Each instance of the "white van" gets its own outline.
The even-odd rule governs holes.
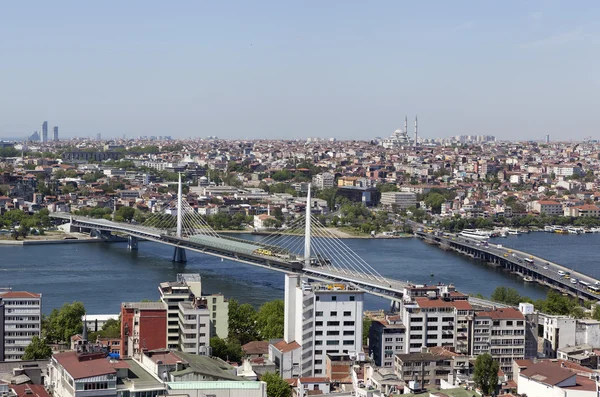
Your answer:
[[[564,276],[565,274],[565,272],[561,270],[559,270],[558,273],[560,276]]]

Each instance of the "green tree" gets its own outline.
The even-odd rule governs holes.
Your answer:
[[[432,212],[436,213],[440,213],[441,211],[441,206],[446,200],[446,199],[442,194],[438,193],[428,194],[424,201],[427,206],[432,208]]]
[[[82,318],[85,313],[85,309],[82,302],[76,301],[72,303],[65,303],[60,309],[53,309],[49,316],[43,319],[43,322],[42,326],[44,335],[47,341],[52,342],[68,342],[71,336],[82,332],[83,327]]]
[[[257,316],[257,323],[260,335],[263,340],[282,338],[284,333],[284,300],[274,300],[263,304],[259,309]]]
[[[210,344],[212,351],[213,356],[218,357],[226,361],[235,362],[240,362],[243,354],[239,341],[235,339],[222,339],[215,336],[210,339]]]
[[[266,372],[261,376],[260,380],[267,383],[267,397],[287,397],[291,396],[291,389],[289,384],[284,380],[281,377],[278,373],[270,372]]]
[[[229,339],[233,340],[237,339],[241,345],[243,345],[259,338],[259,334],[257,324],[257,313],[253,307],[248,303],[240,305],[238,301],[232,298],[229,302],[229,310],[228,314],[229,322]]]
[[[368,337],[370,329],[372,323],[372,319],[367,317],[364,317],[363,322],[363,327],[362,331],[363,339],[362,343],[366,346],[368,343]]]
[[[593,306],[592,319],[600,321],[600,305],[598,304],[594,305]]]
[[[135,214],[135,209],[132,207],[120,207],[115,213],[115,220],[118,221],[124,221],[129,222],[134,218]]]
[[[524,298],[520,296],[518,292],[513,288],[508,288],[501,286],[496,288],[492,294],[491,299],[498,302],[505,303],[512,306],[515,306],[524,301],[529,300],[528,298]]]
[[[487,353],[478,355],[475,363],[473,377],[476,386],[481,390],[484,395],[490,395],[496,392],[498,384],[498,378],[499,364],[493,360],[491,355]]]
[[[23,360],[38,360],[47,359],[52,356],[52,350],[50,346],[44,340],[39,338],[38,336],[34,336],[31,341],[29,345],[25,349],[24,354],[22,357]]]

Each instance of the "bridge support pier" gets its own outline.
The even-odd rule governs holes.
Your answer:
[[[128,243],[127,248],[130,250],[138,250],[138,238],[134,236],[128,236]]]
[[[187,262],[186,253],[184,248],[180,247],[175,247],[172,261],[178,263],[183,263]]]

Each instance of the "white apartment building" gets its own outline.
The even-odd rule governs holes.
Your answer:
[[[569,346],[573,346],[589,344],[596,346],[600,340],[600,321],[585,319],[580,320],[565,316],[550,315],[539,313],[539,322],[543,327],[543,353],[545,357],[552,358],[556,358],[557,350]]]
[[[416,206],[417,198],[416,193],[408,192],[385,192],[381,194],[380,204],[386,208],[390,208],[394,206],[399,209],[406,209],[412,206]]]
[[[552,167],[552,171],[557,177],[560,176],[571,176],[577,173],[578,174],[582,173],[582,171],[581,167],[574,165],[558,165],[560,166],[556,166]]]
[[[471,343],[471,353],[474,355],[489,353],[495,361],[498,361],[501,369],[509,379],[512,379],[513,372],[512,364],[513,360],[524,359],[525,351],[525,333],[526,327],[524,315],[518,310],[513,308],[496,308],[495,310],[485,311],[477,311],[475,314],[472,328]]]
[[[202,296],[201,289],[201,278],[200,274],[178,274],[176,282],[165,282],[160,284],[158,288],[160,293],[161,301],[168,305],[167,349],[177,349],[180,345],[180,332],[179,317],[180,313],[179,302],[194,302],[195,299],[201,299],[205,301],[206,307],[209,313],[210,324],[207,337],[218,336],[225,339],[228,335],[228,302],[223,295],[219,294],[207,295]]]
[[[362,333],[364,292],[357,289],[347,284],[338,284],[308,283],[307,279],[296,275],[286,274],[285,283],[285,314],[284,339],[280,346],[270,345],[270,358],[274,358],[273,362],[277,363],[276,357],[287,350],[292,357],[292,367],[296,366],[296,372],[303,376],[323,376],[326,372],[326,360],[327,354],[362,352]],[[303,353],[299,358],[297,352]]]
[[[326,172],[324,173],[318,174],[314,176],[313,177],[312,181],[312,185],[317,188],[323,190],[321,189],[333,188],[335,185],[335,176],[330,173]]]
[[[424,348],[439,346],[448,347],[455,346],[458,353],[468,353],[468,325],[474,310],[468,301],[468,296],[456,291],[452,285],[436,286],[416,285],[405,288],[403,299],[400,306],[400,314],[402,318],[402,322],[406,328],[406,336],[404,340],[404,353],[419,353]]]
[[[210,339],[211,335],[210,330],[210,313],[205,299],[197,299],[193,302],[179,302],[179,350],[186,353],[211,356]]]
[[[556,201],[550,200],[538,200],[533,202],[532,208],[533,212],[540,214],[555,215],[563,215],[563,208],[562,204]]]
[[[20,360],[24,353],[25,349],[30,343],[34,336],[40,336],[41,328],[41,294],[22,291],[13,291],[9,289],[0,291],[0,330],[2,330],[0,337],[0,361],[15,361]]]

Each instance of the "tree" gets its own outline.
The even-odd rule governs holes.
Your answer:
[[[481,390],[484,395],[490,395],[496,392],[498,384],[498,378],[499,364],[493,360],[491,355],[487,353],[477,356],[475,364],[473,378],[476,386]]]
[[[363,323],[363,327],[362,331],[363,337],[363,342],[362,340],[363,345],[367,345],[368,343],[368,337],[370,329],[372,322],[371,318],[365,317],[364,316]]]
[[[593,307],[592,318],[595,320],[599,320],[600,322],[600,306],[599,304],[595,304]]]
[[[260,380],[267,383],[267,397],[287,397],[291,396],[291,389],[289,384],[281,378],[281,377],[278,373],[270,372],[266,372],[261,376]]]
[[[237,339],[241,345],[243,345],[251,341],[258,339],[257,314],[254,308],[248,303],[240,305],[238,301],[232,298],[229,302],[229,310],[228,314],[229,320],[229,339]]]
[[[115,213],[115,220],[120,221],[124,221],[131,222],[135,215],[135,209],[132,207],[120,207]]]
[[[38,336],[34,336],[31,341],[29,345],[25,349],[23,357],[22,355],[22,360],[38,360],[47,359],[52,356],[52,350],[50,346],[44,340],[39,338]]]
[[[72,303],[65,303],[60,310],[56,309],[53,309],[49,316],[43,319],[42,327],[46,341],[53,342],[69,341],[70,337],[78,333],[82,333],[83,325],[82,318],[85,313],[85,309],[82,302],[76,301]]]
[[[263,304],[259,309],[257,316],[257,323],[260,335],[263,340],[282,338],[284,333],[284,300],[274,300]]]
[[[529,299],[521,297],[517,291],[512,288],[508,288],[501,286],[496,288],[492,294],[491,299],[498,302],[505,303],[512,306],[516,306],[521,302]]]
[[[212,349],[212,355],[220,358],[226,361],[235,362],[240,362],[243,354],[239,341],[232,339],[222,339],[215,336],[210,339],[210,346]]]

